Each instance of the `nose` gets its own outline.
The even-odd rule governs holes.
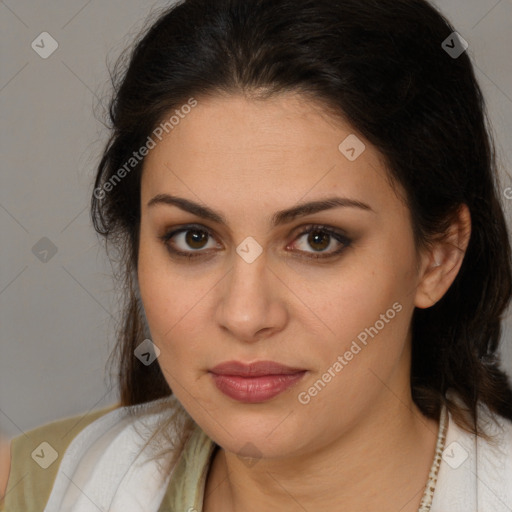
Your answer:
[[[224,284],[219,290],[218,305],[216,309],[216,320],[221,329],[225,330],[234,338],[247,343],[255,342],[268,337],[284,329],[288,320],[288,313],[283,292],[285,288],[269,266],[263,253],[253,262],[249,263],[239,256],[235,256],[233,267],[224,280]]]

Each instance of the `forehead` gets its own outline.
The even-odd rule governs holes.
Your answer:
[[[310,200],[335,193],[364,201],[382,202],[391,191],[382,159],[376,150],[346,122],[330,117],[320,105],[295,94],[285,94],[262,100],[248,99],[242,96],[215,96],[197,100],[197,105],[178,122],[146,156],[142,181],[142,199],[148,201],[153,195],[180,191],[179,195],[202,200],[210,204],[224,205],[235,197],[237,202],[245,201],[248,206],[258,202],[287,205],[300,200]],[[347,139],[360,145],[355,148],[363,153],[354,160],[350,160],[339,145]]]

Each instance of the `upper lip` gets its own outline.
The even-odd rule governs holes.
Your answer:
[[[294,368],[271,361],[259,361],[247,364],[237,361],[227,361],[216,366],[210,370],[213,373],[220,375],[249,376],[281,375],[285,375],[297,373],[305,371],[304,369]]]

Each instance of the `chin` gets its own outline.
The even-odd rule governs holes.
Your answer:
[[[259,459],[269,459],[285,457],[294,455],[302,447],[304,440],[297,437],[304,435],[300,428],[296,428],[293,422],[284,427],[287,420],[283,421],[287,414],[281,414],[278,420],[273,416],[267,423],[263,420],[249,426],[243,421],[229,421],[226,416],[217,424],[209,425],[214,428],[212,432],[204,430],[213,440],[225,450],[237,455],[242,458]]]

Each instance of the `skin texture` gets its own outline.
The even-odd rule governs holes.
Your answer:
[[[255,100],[236,95],[204,98],[146,157],[141,185],[141,220],[138,274],[141,295],[153,340],[161,351],[158,361],[173,392],[201,428],[221,447],[214,459],[206,484],[205,511],[318,510],[376,510],[417,511],[434,454],[438,423],[423,416],[411,399],[409,379],[412,312],[415,307],[430,307],[446,292],[459,270],[470,233],[469,212],[463,206],[446,239],[419,253],[415,249],[409,210],[387,179],[384,162],[375,148],[359,134],[367,149],[354,161],[349,161],[337,147],[354,130],[349,124],[330,118],[320,106],[290,93],[266,100]],[[308,371],[298,384],[268,401],[255,404],[240,403],[219,392],[207,370],[228,359],[249,362],[270,360]],[[402,308],[306,405],[297,400],[347,351],[360,332],[372,326],[397,302]],[[273,212],[335,195],[366,203],[371,209],[339,207],[298,218],[278,227],[270,226]],[[173,194],[203,204],[223,214],[227,227],[167,204],[146,205],[157,194]],[[179,250],[205,254],[189,261],[172,256],[159,236],[188,224],[198,224],[213,234],[195,245],[181,232],[168,243]],[[308,255],[333,252],[342,246],[333,236],[321,243],[301,234],[311,224],[342,230],[351,241],[340,255],[322,260],[310,259]],[[235,250],[248,237],[253,237],[264,251],[253,263],[246,262]]]

